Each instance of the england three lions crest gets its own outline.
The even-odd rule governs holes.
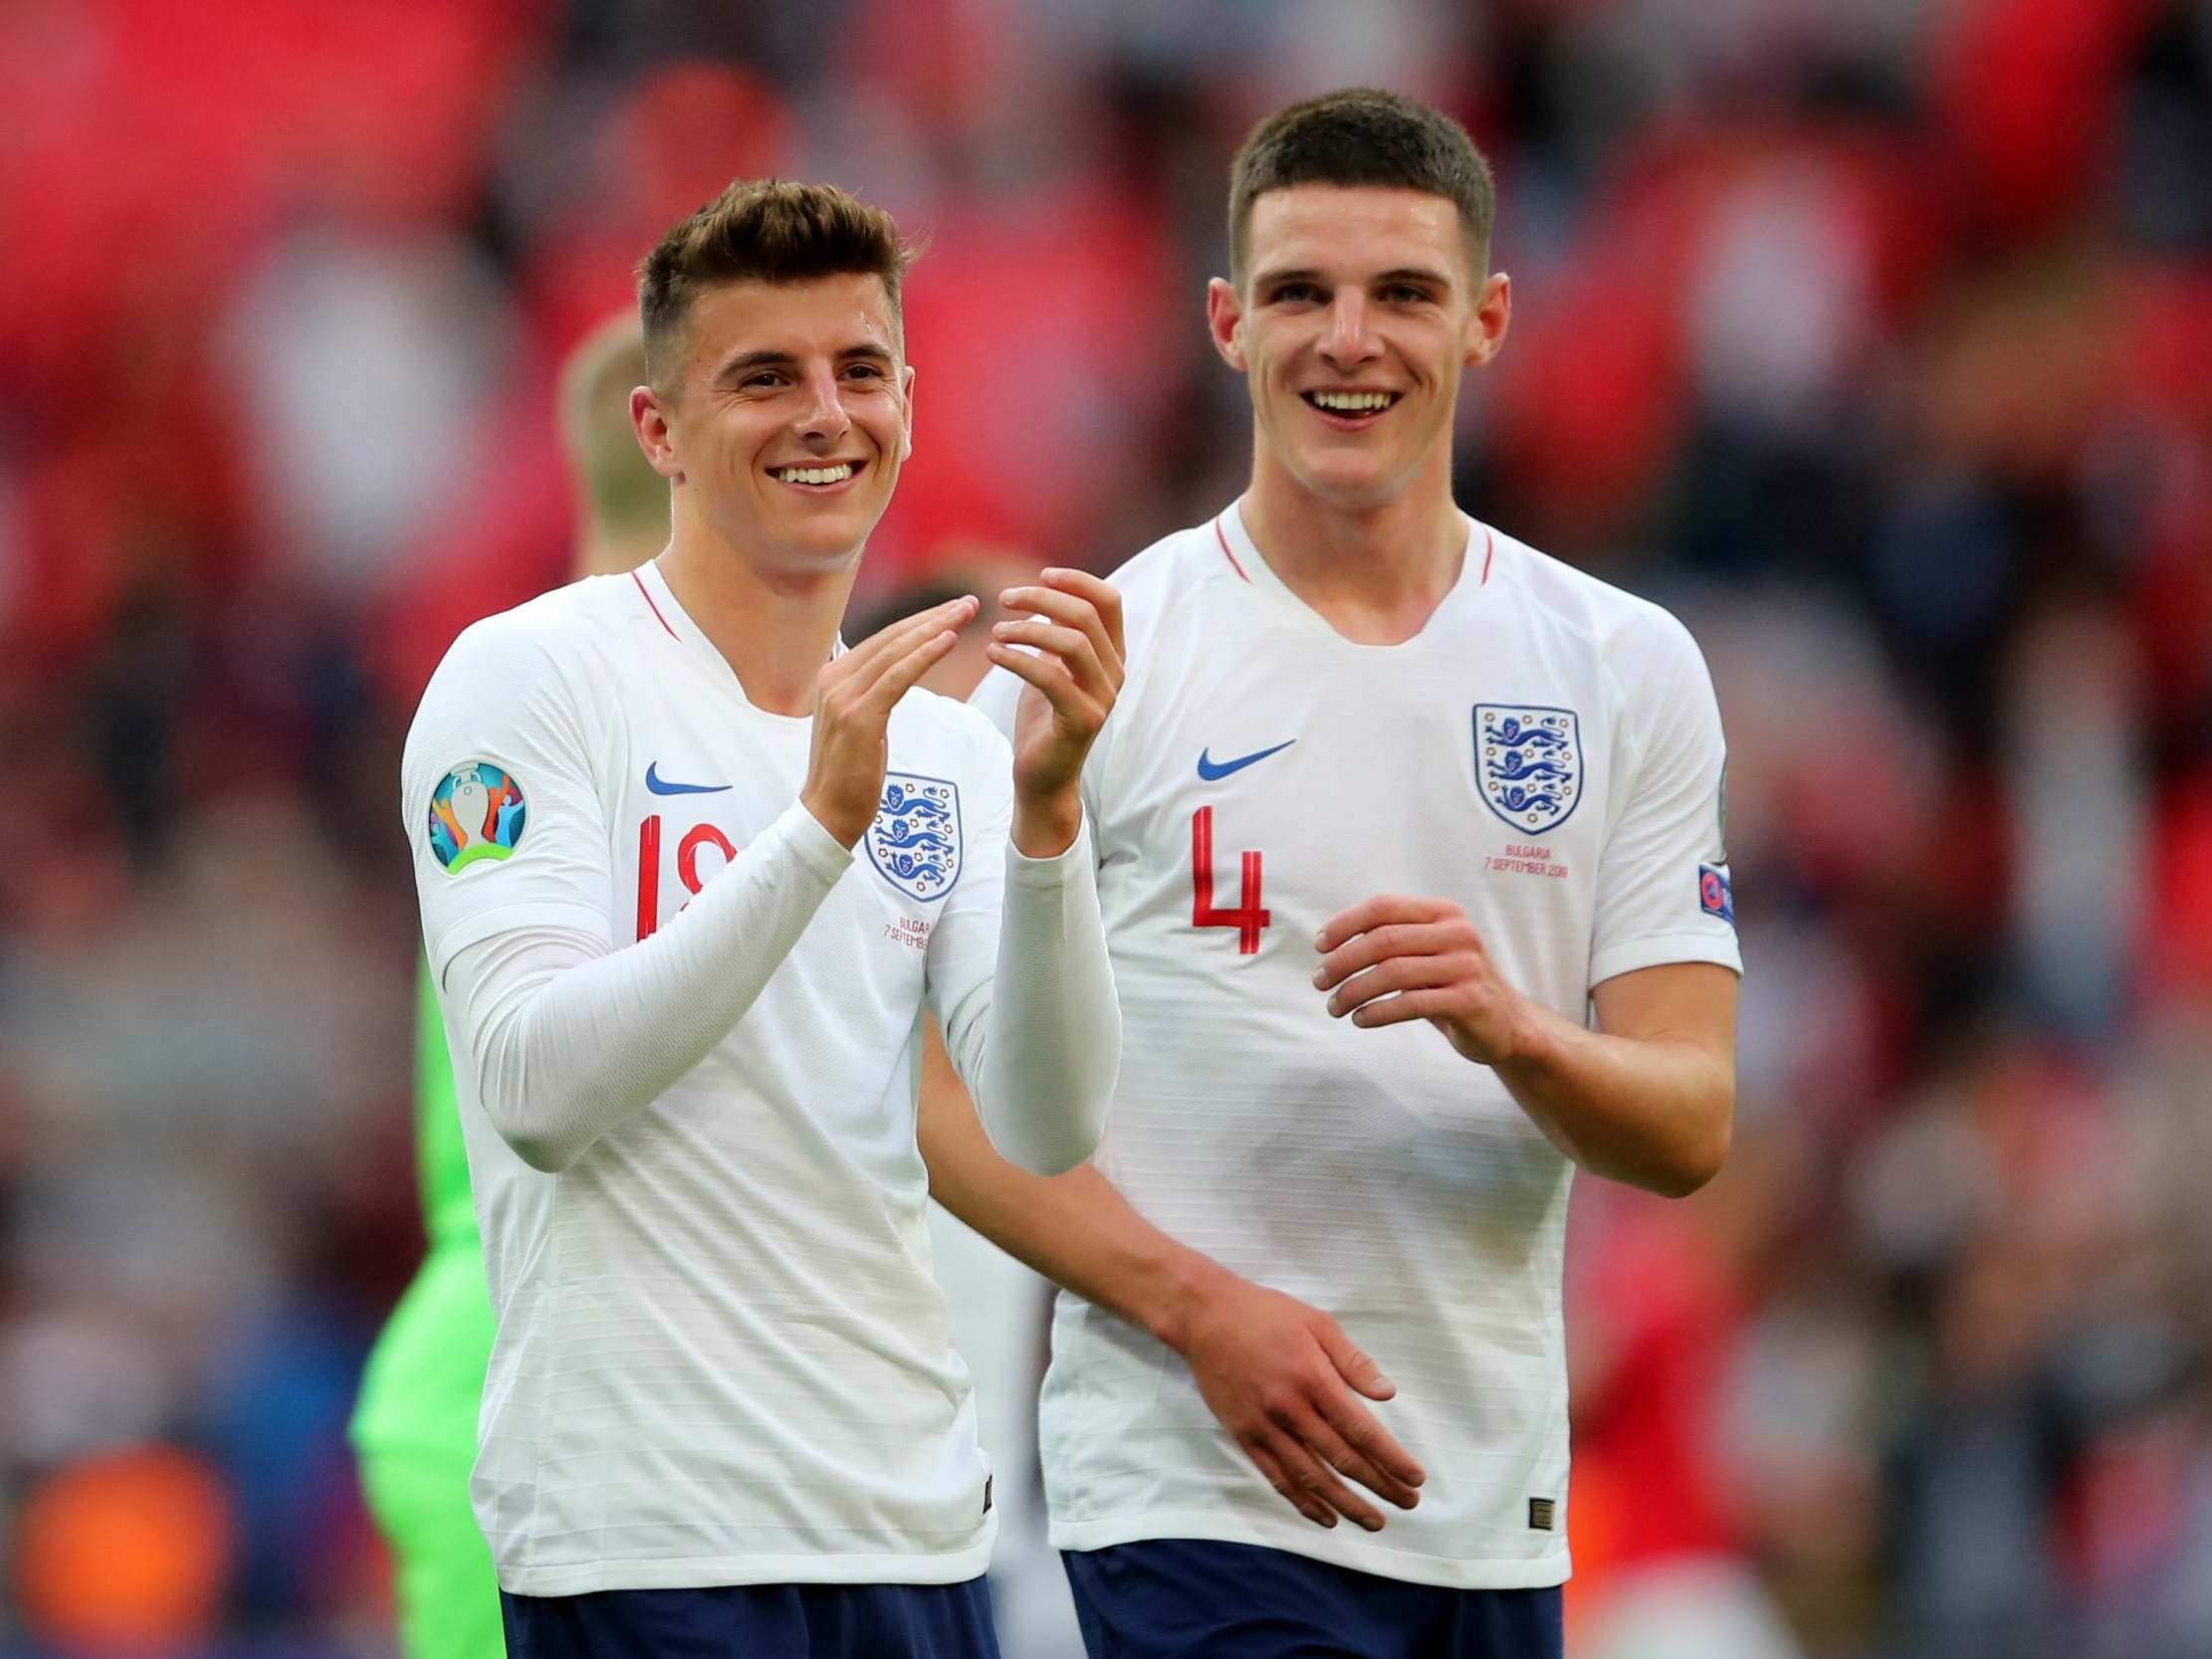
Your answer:
[[[1584,766],[1577,716],[1573,711],[1546,707],[1477,704],[1472,710],[1476,776],[1483,798],[1505,823],[1525,834],[1542,834],[1563,822],[1573,811],[1583,790]]]
[[[926,902],[943,898],[957,882],[962,864],[963,843],[958,787],[950,781],[905,772],[888,771],[880,807],[864,839],[869,857],[886,880],[906,895]]]

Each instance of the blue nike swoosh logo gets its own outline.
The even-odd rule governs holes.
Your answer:
[[[677,795],[699,793],[723,792],[733,786],[727,784],[713,785],[672,782],[662,779],[657,775],[657,762],[649,764],[645,779],[647,790],[658,795]]]
[[[1220,763],[1211,762],[1210,750],[1203,750],[1198,762],[1198,772],[1201,778],[1208,781],[1218,780],[1290,746],[1296,739],[1288,739],[1282,743]]]

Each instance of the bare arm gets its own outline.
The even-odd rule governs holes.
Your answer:
[[[1581,1028],[1545,1009],[1532,1021],[1524,1050],[1495,1068],[1518,1103],[1564,1152],[1597,1173],[1672,1197],[1695,1191],[1720,1170],[1730,1145],[1734,1095],[1734,1037],[1739,978],[1730,969],[1711,963],[1676,963],[1622,974],[1594,988],[1599,1030]]]
[[[1324,955],[1313,980],[1334,1015],[1367,1027],[1428,1018],[1468,1060],[1490,1067],[1522,1108],[1562,1152],[1596,1173],[1668,1196],[1684,1196],[1709,1180],[1725,1160],[1732,1125],[1737,977],[1731,969],[1707,962],[1670,963],[1626,972],[1599,984],[1592,993],[1601,1029],[1588,1031],[1524,996],[1504,980],[1463,912],[1447,901],[1383,896],[1365,902],[1328,923],[1316,942]]]
[[[1152,1226],[1088,1163],[1055,1177],[1034,1176],[995,1151],[933,1029],[926,1047],[917,1135],[934,1197],[967,1224],[1047,1278],[1154,1336],[1186,1360],[1207,1404],[1275,1489],[1314,1524],[1332,1528],[1339,1513],[1374,1531],[1383,1517],[1337,1478],[1340,1472],[1401,1507],[1413,1508],[1423,1472],[1356,1397],[1389,1398],[1396,1390],[1328,1316],[1294,1299],[1242,1279]]]

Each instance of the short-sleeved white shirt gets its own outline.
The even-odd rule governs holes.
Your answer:
[[[924,998],[952,1033],[983,1016],[996,954],[1011,797],[1007,744],[974,710],[917,690],[900,703],[889,726],[889,785],[923,804],[883,817],[851,854],[794,805],[805,776],[811,723],[758,710],[650,563],[636,573],[585,579],[468,629],[431,681],[407,741],[403,791],[430,960],[442,983],[457,952],[513,929],[553,927],[588,936],[601,954],[661,929],[730,857],[772,839],[833,886],[756,1001],[702,1064],[555,1174],[529,1167],[491,1126],[467,1063],[455,1071],[499,1331],[486,1383],[473,1497],[505,1587],[530,1594],[774,1581],[955,1582],[984,1572],[995,1528],[969,1384],[931,1267],[914,1110]],[[428,831],[441,797],[468,840]]]
[[[1371,1030],[1330,1018],[1312,982],[1319,927],[1357,902],[1383,892],[1445,898],[1461,905],[1511,983],[1578,1024],[1599,981],[1652,964],[1706,960],[1740,970],[1721,835],[1722,735],[1707,672],[1688,633],[1665,612],[1470,519],[1462,575],[1416,638],[1389,648],[1348,643],[1274,576],[1232,508],[1215,521],[1165,538],[1119,570],[1130,647],[1127,682],[1084,774],[1111,955],[1124,1013],[1123,1069],[1097,1163],[1151,1222],[1233,1270],[1330,1312],[1399,1388],[1376,1413],[1429,1473],[1417,1510],[1388,1513],[1384,1533],[1318,1529],[1294,1514],[1219,1429],[1179,1358],[1139,1329],[1063,1293],[1042,1404],[1041,1448],[1056,1547],[1083,1551],[1148,1538],[1197,1537],[1273,1547],[1406,1580],[1460,1587],[1549,1586],[1567,1577],[1568,1422],[1560,1271],[1571,1167],[1486,1069],[1467,1063],[1425,1021]],[[1019,685],[997,670],[975,699],[1004,728]]]

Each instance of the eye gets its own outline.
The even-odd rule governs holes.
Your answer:
[[[885,377],[879,366],[864,362],[848,365],[846,372],[848,378],[856,377],[863,380],[880,381]]]
[[[1392,284],[1385,289],[1380,297],[1388,303],[1402,305],[1420,304],[1429,301],[1431,297],[1427,291],[1411,284]]]
[[[1271,300],[1277,304],[1305,304],[1317,302],[1323,297],[1317,285],[1305,282],[1289,282],[1281,285],[1272,291]]]
[[[746,389],[764,389],[778,386],[782,383],[781,376],[773,370],[761,370],[746,378],[742,383]]]

